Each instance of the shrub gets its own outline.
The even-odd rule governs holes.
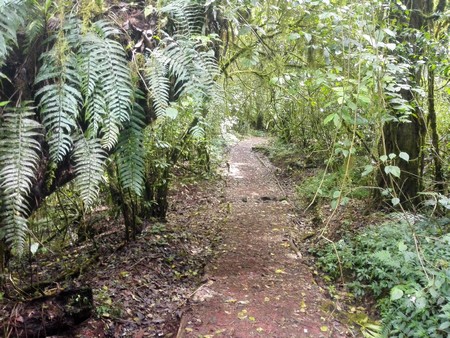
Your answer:
[[[318,266],[337,279],[342,271],[348,287],[358,298],[367,295],[376,296],[383,322],[383,336],[390,337],[448,337],[450,333],[450,250],[449,252],[450,236],[447,226],[450,220],[446,219],[434,220],[427,219],[418,221],[411,218],[398,216],[380,225],[368,227],[352,238],[345,238],[334,244],[325,246],[318,251]]]

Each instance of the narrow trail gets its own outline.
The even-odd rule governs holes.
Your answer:
[[[228,204],[228,217],[222,229],[222,240],[217,258],[206,267],[205,283],[197,290],[192,298],[191,309],[183,318],[177,337],[346,337],[345,328],[321,309],[328,301],[324,291],[315,283],[310,268],[302,262],[301,255],[289,240],[290,229],[294,227],[293,219],[295,215],[291,204],[274,177],[274,169],[265,158],[252,152],[252,147],[264,143],[265,139],[252,137],[242,141],[232,148],[229,158],[229,168],[225,193]]]

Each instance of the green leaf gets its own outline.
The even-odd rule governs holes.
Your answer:
[[[417,310],[421,310],[425,309],[427,305],[427,301],[425,297],[421,296],[419,298],[418,296],[415,302],[415,303]]]
[[[331,113],[333,114],[330,114],[325,118],[323,123],[324,123],[325,126],[327,124],[333,120],[334,120],[336,113]]]
[[[395,37],[396,35],[397,34],[393,31],[387,28],[384,28],[383,30],[384,32],[392,37]]]
[[[382,162],[386,162],[388,158],[387,155],[382,155],[381,157],[380,155],[380,159]]]
[[[303,35],[304,33],[305,38],[308,43],[312,40],[312,35],[308,33],[304,32]]]
[[[300,38],[300,34],[296,33],[290,33],[288,37],[288,40],[291,41],[296,40]]]
[[[341,195],[341,191],[334,191],[333,196],[334,199],[336,199],[340,197]]]
[[[449,328],[450,326],[450,322],[448,321],[445,322],[440,324],[439,328],[437,329],[443,331]]]
[[[372,165],[366,165],[364,168],[364,170],[361,175],[362,175],[362,177],[366,176],[373,172],[374,168]]]
[[[394,153],[390,153],[388,156],[390,160],[392,160],[398,156]]]
[[[400,199],[396,197],[395,197],[393,198],[392,198],[391,202],[393,206],[395,206],[399,204],[400,203]]]
[[[404,293],[400,288],[396,286],[397,287],[392,288],[390,293],[390,297],[391,301],[394,301],[399,299],[402,298],[402,297]]]
[[[389,175],[390,174],[398,178],[400,177],[401,171],[399,167],[397,166],[386,166],[384,169],[385,173]]]
[[[405,252],[407,250],[407,246],[405,245],[403,241],[402,241],[398,243],[398,248],[400,252]]]
[[[410,157],[408,153],[404,152],[400,152],[399,155],[400,158],[407,162],[409,161]]]
[[[170,117],[168,118],[175,119],[178,115],[178,111],[177,109],[172,107],[168,107],[165,111],[165,116]]]

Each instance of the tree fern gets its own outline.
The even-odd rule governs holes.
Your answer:
[[[102,147],[99,139],[87,139],[81,134],[74,145],[74,151],[73,155],[75,164],[74,169],[76,177],[75,180],[75,188],[79,191],[81,199],[82,199],[86,207],[92,205],[98,197],[98,188],[101,181],[104,169],[104,163],[107,156],[106,152]]]
[[[42,126],[32,118],[34,114],[30,106],[25,105],[22,107],[6,110],[3,114],[3,120],[0,125],[0,188],[2,204],[1,221],[4,238],[20,252],[22,251],[27,230],[27,218],[29,214],[28,204],[26,199],[30,192],[31,187],[35,179],[40,157],[40,146],[38,139],[42,137]]]

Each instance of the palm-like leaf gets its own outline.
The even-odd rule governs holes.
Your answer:
[[[27,230],[27,219],[29,212],[28,204],[26,198],[29,193],[35,177],[39,161],[40,145],[37,140],[42,137],[41,129],[41,125],[31,118],[35,115],[30,107],[26,105],[22,107],[8,110],[3,114],[3,121],[0,126],[0,189],[3,206],[1,214],[3,228],[5,237],[7,241],[21,252],[24,246],[25,235]]]

